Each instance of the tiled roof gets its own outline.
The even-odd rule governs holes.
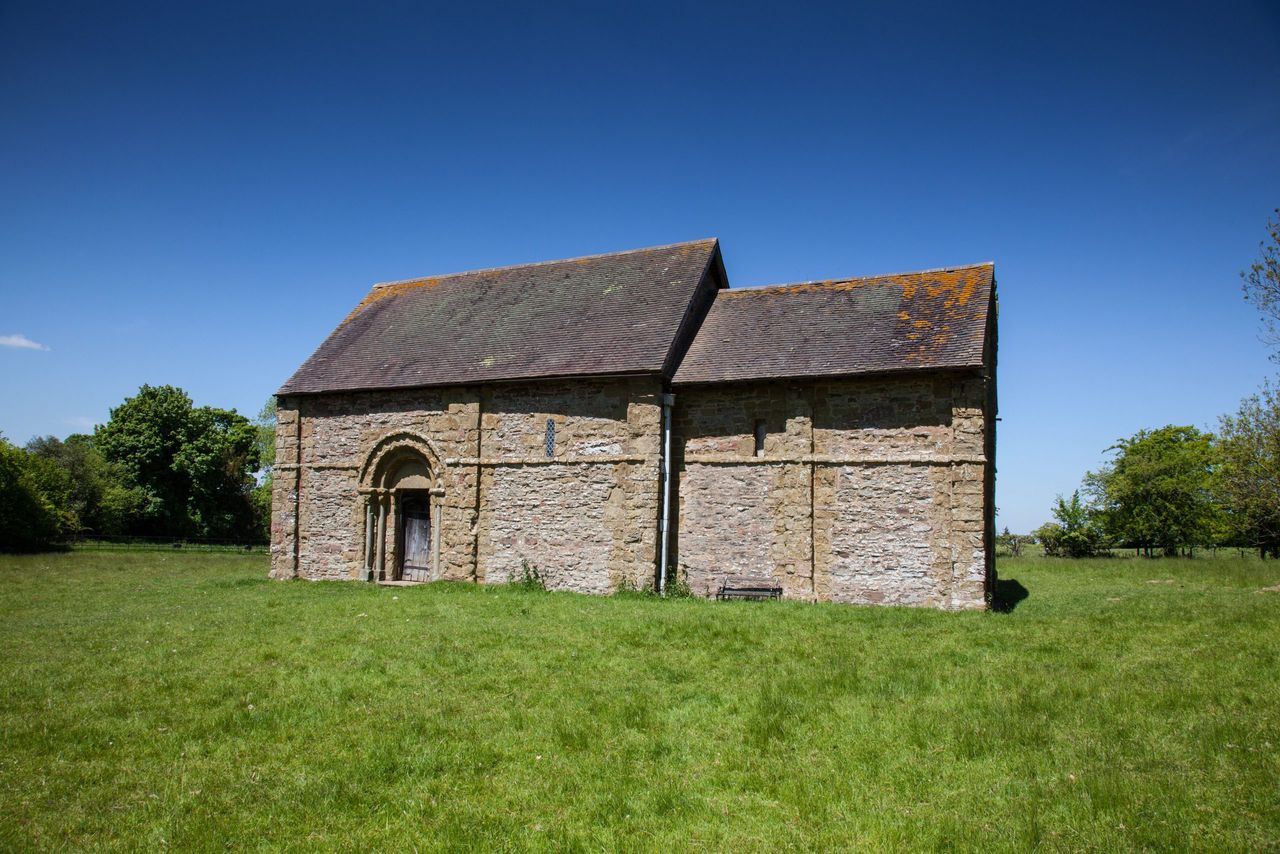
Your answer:
[[[851,375],[911,369],[977,367],[983,364],[985,335],[994,282],[994,266],[990,264],[863,278],[720,291],[674,378],[676,385],[778,378]]]
[[[680,334],[690,334],[685,320],[704,277],[714,267],[723,276],[717,240],[711,239],[618,253],[469,272],[377,285],[281,388],[279,394],[463,384],[527,378],[666,372],[678,354]]]

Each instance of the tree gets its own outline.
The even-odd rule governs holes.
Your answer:
[[[1100,470],[1086,475],[1086,489],[1099,507],[1098,520],[1106,536],[1115,542],[1147,550],[1158,548],[1171,555],[1180,547],[1207,544],[1213,540],[1214,520],[1218,509],[1214,501],[1213,486],[1217,453],[1213,435],[1189,426],[1170,426],[1150,431],[1142,430],[1129,439],[1121,439],[1110,450],[1117,452],[1115,459]]]
[[[265,541],[270,539],[273,481],[273,468],[275,459],[276,415],[277,402],[275,396],[270,396],[260,411],[255,422],[260,466],[258,474],[258,485],[254,488],[252,499],[256,516],[256,525],[260,535]]]
[[[48,470],[33,472],[32,457],[0,436],[0,549],[11,551],[28,551],[46,548],[61,539],[65,532],[63,527],[66,517],[43,490],[42,481],[51,476]]]
[[[1063,556],[1076,558],[1093,556],[1098,549],[1101,539],[1101,535],[1095,523],[1093,511],[1082,501],[1078,490],[1072,493],[1070,503],[1058,496],[1052,511],[1056,521],[1042,526],[1032,533],[1042,544],[1046,556]]]
[[[1001,533],[996,538],[996,545],[1008,548],[1012,557],[1021,557],[1021,548],[1028,538],[1020,535],[1012,534],[1006,525]]]
[[[37,437],[28,442],[26,449],[30,456],[61,471],[67,486],[64,500],[60,505],[74,516],[74,526],[80,534],[116,535],[123,532],[144,501],[141,491],[128,485],[122,467],[108,462],[94,445],[92,437],[74,433],[64,441],[53,436]]]
[[[188,485],[186,509],[189,526],[199,537],[238,538],[252,534],[254,527],[254,514],[251,496],[254,483],[252,473],[258,469],[257,437],[253,423],[234,411],[208,407],[192,408],[188,436],[172,464]]]
[[[27,477],[35,489],[51,507],[57,519],[56,525],[59,536],[73,536],[80,532],[79,518],[72,508],[73,483],[68,474],[52,461],[24,451],[24,461]]]
[[[1229,544],[1257,547],[1263,556],[1280,556],[1280,390],[1266,384],[1260,393],[1245,399],[1236,414],[1223,416],[1220,421],[1221,464],[1215,484],[1226,518]]]
[[[1280,210],[1276,209],[1276,219],[1267,221],[1267,237],[1259,245],[1259,257],[1247,270],[1241,273],[1245,299],[1256,307],[1262,315],[1265,331],[1264,340],[1274,347],[1280,348]],[[1280,349],[1276,350],[1272,358],[1280,361]]]
[[[122,467],[128,483],[141,491],[144,498],[137,517],[132,521],[130,533],[161,535],[183,535],[191,533],[186,514],[187,482],[174,463],[190,433],[192,402],[184,391],[170,386],[154,387],[143,385],[137,395],[111,411],[108,423],[95,428],[94,441],[108,460]]]
[[[142,386],[138,394],[111,411],[110,421],[95,430],[94,443],[108,461],[122,467],[127,485],[138,490],[142,501],[131,525],[133,533],[186,537],[240,538],[254,536],[254,515],[250,497],[254,483],[251,473],[258,468],[257,435],[250,421],[233,410],[194,406],[186,392],[171,386]]]
[[[265,402],[255,421],[255,428],[257,433],[261,470],[269,476],[274,464],[275,456],[277,399],[273,394]]]

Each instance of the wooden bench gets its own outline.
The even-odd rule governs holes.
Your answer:
[[[775,580],[768,578],[737,576],[731,576],[722,580],[721,586],[716,594],[716,600],[763,600],[780,599],[782,595],[782,588]]]

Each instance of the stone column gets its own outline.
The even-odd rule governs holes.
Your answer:
[[[277,410],[275,473],[273,480],[271,526],[271,577],[279,579],[293,578],[299,574],[299,519],[301,488],[301,416],[293,400],[283,397],[278,400]]]
[[[401,561],[398,534],[398,528],[400,516],[400,500],[398,492],[392,492],[389,497],[388,532],[389,536],[388,553],[389,557],[385,571],[384,580],[395,580],[395,574]]]
[[[364,499],[365,511],[365,537],[364,556],[361,580],[371,580],[373,571],[375,522],[373,505],[374,499],[372,495],[366,494]]]
[[[385,533],[386,527],[387,505],[385,496],[378,496],[377,550],[377,565],[374,572],[374,579],[383,579],[385,571]]]
[[[474,504],[469,509],[468,517],[470,521],[470,558],[472,579],[477,583],[485,583],[485,571],[480,558],[480,535],[484,470],[483,462],[485,418],[484,401],[485,387],[481,386],[477,388],[475,410],[475,452],[476,464],[473,469],[475,482]]]
[[[443,501],[441,497],[437,496],[433,490],[430,499],[431,532],[431,580],[440,580],[440,554],[442,509]]]

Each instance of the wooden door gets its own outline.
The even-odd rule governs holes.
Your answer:
[[[401,578],[407,581],[430,581],[430,511],[428,499],[421,497],[409,497],[404,500],[402,507],[403,541],[404,545]]]

